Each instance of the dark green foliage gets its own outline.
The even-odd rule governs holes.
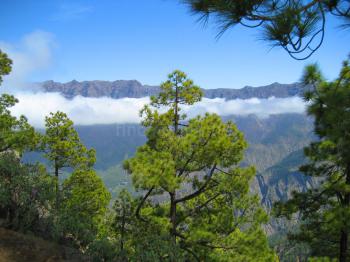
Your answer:
[[[49,238],[63,240],[66,246],[71,239],[73,245],[83,250],[87,249],[89,244],[94,243],[100,233],[104,231],[104,221],[110,199],[110,194],[101,180],[92,169],[95,159],[95,150],[89,150],[82,144],[76,131],[73,127],[73,123],[63,112],[52,113],[46,120],[46,131],[44,136],[39,136],[28,123],[26,118],[22,116],[18,119],[11,115],[9,108],[15,105],[18,101],[12,96],[4,94],[0,98],[0,225],[16,230],[27,231]],[[45,168],[39,164],[31,165],[21,163],[20,158],[23,151],[37,148],[39,141],[41,150],[45,151],[45,157],[51,162],[55,177],[48,175]],[[11,62],[4,53],[0,52],[0,84],[4,75],[8,74],[11,70]],[[59,185],[59,174],[66,167],[65,172],[73,170],[73,174],[64,181],[62,191]],[[56,207],[52,209],[55,196]]]
[[[79,136],[73,126],[73,122],[63,112],[58,112],[46,118],[46,131],[42,141],[42,147],[45,152],[45,156],[52,164],[56,180],[56,212],[54,216],[55,232],[56,238],[61,239],[65,239],[70,238],[74,245],[84,249],[95,239],[99,232],[99,228],[102,224],[110,199],[110,194],[101,180],[92,169],[95,159],[95,151],[92,149],[88,150],[80,140]],[[62,188],[60,188],[59,181],[59,175],[64,168],[74,172],[63,182]]]
[[[136,229],[135,224],[135,220],[134,218],[136,206],[136,202],[127,190],[122,190],[119,195],[114,204],[113,209],[115,211],[115,215],[114,220],[112,226],[115,232],[118,232],[117,238],[119,243],[118,248],[119,249],[118,256],[122,259],[127,259],[131,254],[130,250],[127,249],[130,247],[130,243],[132,232]]]
[[[305,1],[293,0],[242,0],[238,1],[234,0],[181,0],[187,4],[193,12],[200,15],[200,18],[207,22],[210,17],[214,17],[218,23],[220,29],[219,36],[229,29],[236,25],[241,25],[251,28],[262,28],[262,38],[270,42],[275,46],[279,46],[283,48],[295,59],[307,59],[320,47],[323,41],[325,33],[326,17],[330,14],[344,19],[344,26],[349,27],[350,11],[350,3],[346,0]]]
[[[186,256],[183,250],[180,246],[175,244],[171,241],[169,241],[169,234],[162,225],[152,224],[154,223],[148,224],[142,223],[139,221],[134,228],[133,232],[131,245],[134,249],[134,251],[129,257],[130,262],[131,261],[186,261],[186,258],[195,261],[192,257]]]
[[[104,261],[123,262],[126,260],[120,260],[119,258],[118,249],[117,251],[118,243],[111,237],[113,233],[109,232],[108,231],[108,235],[104,235],[103,237],[100,236],[95,239],[89,246],[87,252],[92,259],[92,260],[97,262]]]
[[[346,60],[338,78],[332,82],[324,81],[317,67],[313,66],[307,67],[303,79],[306,84],[311,84],[314,88],[305,93],[305,99],[309,102],[308,113],[315,117],[315,131],[321,139],[305,149],[305,154],[310,161],[300,169],[304,174],[318,179],[320,183],[319,187],[311,188],[305,192],[294,194],[292,199],[284,203],[276,204],[277,215],[291,217],[295,213],[300,213],[301,219],[304,221],[300,228],[300,232],[290,235],[291,239],[308,243],[314,256],[337,258],[341,261],[345,261],[350,256],[348,244],[350,213],[350,128],[350,68]]]
[[[73,126],[73,122],[69,119],[65,113],[61,112],[57,112],[55,113],[50,113],[50,116],[45,118],[45,128],[46,126],[45,134],[42,138],[41,143],[41,149],[45,152],[44,156],[50,161],[56,180],[56,210],[58,211],[60,203],[59,175],[63,168],[71,168],[75,170],[84,171],[90,170],[95,162],[95,150],[93,149],[88,150],[83,144]]]
[[[84,248],[96,238],[103,223],[104,219],[111,196],[101,180],[93,170],[76,170],[69,178],[64,181],[62,191],[62,198],[58,218],[58,226],[64,237],[68,237],[72,238],[75,244],[82,248]]]
[[[53,199],[52,188],[54,184],[52,178],[46,173],[45,168],[39,165],[33,165],[33,166],[21,164],[19,159],[15,153],[9,153],[1,153],[0,158],[0,219],[3,219],[1,226],[25,232],[30,231],[40,234],[42,230],[45,230],[45,224],[49,223],[47,218],[50,211],[50,204]]]
[[[17,118],[12,115],[10,109],[19,101],[11,95],[2,94],[0,98],[0,209],[1,225],[13,229],[25,231],[39,231],[39,223],[44,223],[48,211],[50,207],[49,203],[51,199],[50,187],[53,181],[47,175],[44,168],[39,165],[22,165],[20,162],[20,157],[25,150],[29,150],[35,148],[38,142],[39,137],[32,126],[28,124],[27,119],[23,116]],[[0,85],[2,81],[2,76],[9,74],[11,70],[11,61],[6,54],[0,51]]]

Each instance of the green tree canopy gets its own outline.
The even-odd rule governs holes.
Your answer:
[[[348,240],[350,228],[350,134],[350,70],[349,61],[345,61],[339,76],[335,81],[329,82],[325,81],[316,65],[307,66],[303,79],[305,84],[314,87],[305,93],[305,99],[309,102],[308,113],[315,118],[315,131],[321,140],[313,143],[304,150],[310,162],[300,168],[305,175],[317,178],[320,184],[318,188],[311,188],[305,192],[294,193],[293,198],[285,203],[277,203],[276,210],[278,215],[290,217],[294,214],[300,212],[301,219],[304,221],[300,228],[300,232],[296,234],[291,234],[291,238],[299,241],[303,241],[309,244],[314,256],[328,256],[332,258],[339,258],[339,261],[344,262],[350,256]]]
[[[32,148],[36,145],[38,141],[38,137],[34,130],[34,128],[29,125],[27,120],[23,115],[17,118],[11,114],[10,108],[14,106],[19,101],[14,97],[7,94],[2,94],[0,97],[0,153],[2,153],[10,150],[14,150],[20,154],[24,151]],[[11,68],[12,62],[7,56],[7,55],[0,50],[0,85],[1,85],[3,76],[7,75],[11,72],[12,66]]]
[[[195,14],[199,14],[201,19],[207,22],[210,17],[215,17],[220,29],[218,37],[226,31],[236,25],[241,25],[251,28],[262,28],[262,38],[271,42],[273,46],[279,46],[286,50],[290,56],[296,59],[307,59],[321,46],[324,39],[326,27],[326,20],[331,14],[341,20],[344,27],[350,27],[350,2],[346,0],[248,0],[181,0],[186,3]]]
[[[54,167],[60,169],[65,167],[69,167],[77,169],[88,169],[94,165],[95,161],[95,153],[94,149],[87,149],[80,140],[79,136],[73,125],[73,121],[70,120],[65,113],[58,111],[45,118],[45,124],[46,130],[45,135],[43,138],[43,148],[47,159],[54,163]]]
[[[33,165],[28,165],[22,164],[14,152],[8,152],[0,154],[0,217],[6,222],[0,225],[15,230],[37,232],[44,228],[44,224],[48,224],[47,215],[50,210],[51,200],[53,200],[54,195],[52,193],[53,182],[52,177],[48,175],[45,168],[39,164]]]
[[[1,51],[1,48],[0,50],[0,86],[2,83],[3,79],[2,77],[9,74],[11,72],[12,68],[12,63],[11,59],[8,58],[7,54]]]
[[[131,173],[134,185],[137,189],[145,190],[145,194],[140,200],[135,211],[137,218],[144,222],[145,226],[158,234],[158,240],[162,239],[161,247],[166,247],[163,254],[157,254],[158,260],[165,259],[172,261],[192,260],[221,261],[271,261],[274,256],[268,247],[265,235],[260,225],[268,220],[265,212],[260,208],[258,198],[249,193],[249,183],[256,173],[252,167],[243,168],[238,165],[243,157],[244,150],[247,146],[242,134],[232,122],[224,123],[218,115],[208,114],[188,120],[185,114],[180,114],[182,105],[191,105],[200,100],[202,95],[200,89],[182,72],[175,70],[161,86],[161,91],[158,96],[151,99],[151,106],[146,106],[142,112],[144,119],[143,124],[148,128],[146,132],[148,140],[146,144],[138,148],[135,156],[124,163],[125,168]],[[160,114],[157,108],[165,112]]]
[[[134,253],[130,249],[130,241],[133,241],[133,235],[135,235],[135,230],[137,230],[137,227],[135,223],[135,211],[137,203],[127,190],[123,189],[119,194],[114,204],[113,209],[115,212],[115,214],[112,226],[113,226],[114,231],[118,233],[117,236],[119,246],[118,249],[118,257],[122,260],[126,260]]]
[[[76,170],[69,178],[64,181],[62,192],[63,190],[62,202],[60,208],[59,221],[65,235],[69,235],[73,236],[75,243],[84,248],[96,238],[99,232],[100,226],[101,226],[111,198],[111,196],[100,177],[92,170]]]
[[[20,154],[27,150],[34,148],[38,142],[38,136],[35,131],[33,127],[29,124],[27,120],[24,116],[16,117],[11,114],[10,108],[14,106],[18,101],[17,99],[10,95],[4,94],[0,98],[0,153],[5,151],[14,150]]]
[[[46,131],[43,136],[37,134],[29,124],[24,116],[17,118],[12,115],[10,109],[19,101],[11,95],[3,94],[0,98],[0,220],[1,225],[15,230],[30,231],[48,238],[63,239],[67,242],[68,238],[73,239],[75,245],[85,249],[97,236],[102,226],[111,196],[101,180],[92,169],[95,162],[95,151],[87,149],[80,140],[71,120],[62,112],[51,113],[45,120]],[[40,149],[44,151],[44,155],[50,162],[55,174],[55,178],[49,175],[41,164],[29,165],[21,163],[20,156],[27,149]],[[0,84],[4,75],[11,72],[11,62],[4,53],[0,52]],[[67,171],[74,172],[64,183],[61,191],[59,184],[59,174],[65,167]],[[52,208],[55,196],[56,208]],[[56,186],[56,192],[52,190]]]
[[[77,132],[74,128],[73,123],[67,116],[65,113],[59,111],[55,113],[50,113],[50,116],[46,117],[45,122],[46,132],[42,139],[42,148],[44,151],[44,156],[51,162],[57,182],[56,188],[57,200],[57,209],[59,204],[59,172],[64,168],[72,168],[75,170],[89,170],[95,164],[95,150],[93,149],[88,150],[80,140]]]

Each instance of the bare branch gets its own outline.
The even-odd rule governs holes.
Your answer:
[[[176,200],[175,201],[176,204],[179,203],[187,201],[192,199],[198,196],[202,193],[206,191],[208,185],[211,180],[212,176],[215,171],[216,167],[216,164],[214,164],[210,171],[210,172],[207,179],[204,183],[198,190],[191,194]]]
[[[147,220],[145,220],[145,219],[141,217],[140,212],[142,207],[147,199],[150,195],[154,189],[154,187],[152,187],[146,194],[142,199],[137,208],[135,212],[136,217],[143,222],[147,222]]]

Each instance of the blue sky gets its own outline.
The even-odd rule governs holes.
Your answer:
[[[167,74],[175,69],[183,70],[203,88],[240,88],[246,85],[256,86],[268,84],[273,82],[290,83],[298,80],[306,63],[318,62],[328,78],[334,78],[339,71],[341,64],[350,51],[350,31],[338,30],[335,21],[328,22],[325,43],[311,59],[302,62],[293,60],[282,50],[277,48],[270,50],[269,43],[258,41],[259,31],[240,27],[230,30],[217,41],[215,37],[217,32],[213,23],[204,28],[188,10],[176,0],[88,0],[84,1],[32,0],[1,0],[0,42],[18,50],[28,36],[36,32],[48,39],[45,43],[35,48],[40,51],[46,48],[44,56],[45,60],[40,67],[37,61],[32,61],[34,69],[25,76],[30,81],[41,81],[51,79],[56,81],[85,80],[97,80],[136,79],[145,84],[156,85],[165,79]],[[30,45],[35,45],[37,40],[32,38]]]

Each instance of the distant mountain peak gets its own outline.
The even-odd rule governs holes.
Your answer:
[[[117,99],[126,97],[137,98],[158,94],[160,90],[158,86],[143,85],[138,80],[125,80],[105,81],[101,80],[85,81],[80,81],[74,80],[64,83],[56,82],[52,80],[39,83],[44,92],[58,92],[69,99],[79,95],[86,97],[109,97]],[[282,84],[275,82],[267,86],[256,87],[246,86],[241,89],[226,89],[222,88],[212,89],[203,89],[204,96],[208,98],[223,98],[227,100],[237,99],[262,98],[276,97],[281,98],[296,96],[300,95],[303,91],[302,85],[300,83],[286,84]]]

